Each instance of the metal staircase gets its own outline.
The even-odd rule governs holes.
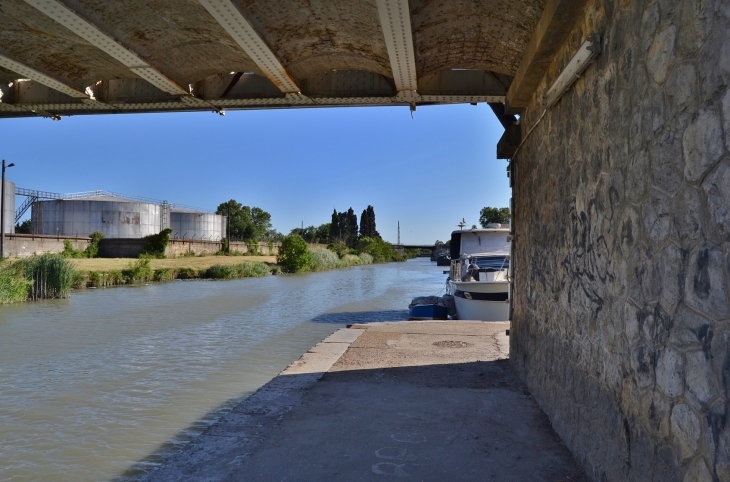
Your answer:
[[[62,194],[28,189],[16,187],[15,191],[15,195],[27,196],[27,198],[15,212],[15,223],[18,223],[20,219],[31,206],[35,202],[41,199],[65,199]]]

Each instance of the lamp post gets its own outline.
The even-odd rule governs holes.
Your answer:
[[[2,180],[0,186],[0,260],[4,259],[4,250],[5,228],[4,220],[5,214],[5,172],[6,168],[13,167],[15,163],[11,163],[6,166],[6,162],[3,158],[2,163]]]

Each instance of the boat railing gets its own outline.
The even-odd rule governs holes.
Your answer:
[[[459,259],[455,259],[457,260],[452,259],[451,261],[450,270],[450,275],[449,275],[452,280],[461,281],[461,260]]]

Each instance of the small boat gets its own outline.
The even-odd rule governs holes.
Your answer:
[[[450,266],[451,262],[451,258],[449,257],[448,253],[442,252],[440,253],[439,253],[436,260],[437,264],[437,266]]]
[[[425,297],[417,297],[413,299],[409,306],[409,320],[446,320],[448,317],[448,309],[443,298],[436,296],[427,296]]]

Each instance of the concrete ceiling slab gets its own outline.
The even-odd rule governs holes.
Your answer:
[[[546,0],[410,0],[411,17],[417,62],[417,74],[419,78],[441,70],[454,68],[479,69],[514,76],[533,31],[539,20]]]
[[[0,5],[0,46],[3,54],[54,77],[63,82],[82,90],[101,79],[122,78],[135,78],[137,77],[122,64],[96,48],[83,39],[43,14],[22,0],[4,0]]]
[[[127,47],[153,66],[172,79],[183,85],[189,84],[218,73],[233,71],[261,73],[255,64],[197,0],[130,0],[110,2],[106,0],[62,0],[65,5]]]
[[[298,81],[334,70],[365,70],[392,78],[389,60],[374,0],[292,0],[285,2],[273,2],[269,0],[235,0],[234,2],[276,55],[289,73]]]

